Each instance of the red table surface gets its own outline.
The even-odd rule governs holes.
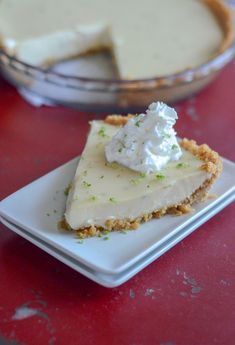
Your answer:
[[[215,216],[196,231],[129,281],[118,288],[108,289],[100,286],[74,271],[7,229],[0,224],[0,337],[27,345],[47,344],[112,345],[235,345],[235,205],[232,204]],[[59,107],[47,107],[35,108],[25,103],[13,88],[1,80],[0,85],[0,192],[1,199],[81,153],[87,135],[88,121],[99,115]],[[235,160],[235,62],[232,62],[209,87],[196,96],[181,103],[176,106],[180,118],[176,126],[179,136],[194,138],[200,143],[206,142],[228,159]],[[16,320],[16,313],[24,307],[31,308],[36,314],[20,320]]]

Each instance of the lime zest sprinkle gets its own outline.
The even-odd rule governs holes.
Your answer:
[[[112,162],[110,165],[111,168],[114,169],[118,169],[119,167],[119,166],[116,162]]]
[[[106,236],[102,238],[104,239],[102,240],[106,241],[110,239],[110,237],[108,236]]]
[[[144,119],[140,117],[140,119],[135,122],[135,126],[140,127],[140,124],[143,123]],[[138,118],[138,115],[137,116]]]
[[[131,179],[130,181],[133,185],[137,185],[140,181],[139,179]]]
[[[179,147],[175,144],[172,145],[172,150],[174,150],[178,148]]]
[[[97,196],[93,195],[91,195],[89,199],[89,200],[94,201],[96,201],[98,199]]]
[[[107,162],[105,164],[106,166],[111,168],[114,169],[119,169],[120,167],[118,163],[114,162],[111,163]]]
[[[120,148],[119,148],[118,152],[121,153],[123,149],[122,147]]]
[[[105,137],[107,137],[107,134],[105,132],[105,127],[101,127],[98,132],[98,135],[104,138]]]
[[[185,168],[189,167],[189,164],[184,162],[180,162],[182,163],[178,163],[176,166],[176,168],[180,169],[181,168]]]
[[[68,196],[69,192],[71,188],[71,183],[66,187],[65,187],[64,191],[64,195]]]
[[[82,244],[84,243],[84,240],[83,239],[79,239],[77,242],[77,243]]]
[[[147,177],[146,176],[146,174],[144,173],[140,173],[140,177],[143,178]]]
[[[158,181],[159,180],[163,180],[165,177],[166,176],[162,173],[157,174],[155,175]]]
[[[113,203],[117,203],[117,201],[114,197],[110,197],[109,200],[109,201]]]
[[[91,187],[91,183],[89,183],[85,181],[83,181],[83,186],[87,188]]]
[[[109,235],[110,231],[106,229],[103,230],[102,229],[98,235],[98,237],[103,238],[103,236]]]
[[[135,126],[140,127],[140,123],[143,121],[139,120],[135,123]]]

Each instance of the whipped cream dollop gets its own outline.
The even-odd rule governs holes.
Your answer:
[[[177,141],[176,133],[173,127],[178,117],[176,111],[165,104],[161,102],[157,102],[150,105],[145,114],[141,114],[129,120],[124,127],[121,128],[105,146],[105,152],[107,161],[111,163],[116,162],[129,168],[136,171],[147,174],[160,171],[169,161],[177,160],[181,157],[182,153],[181,149]]]

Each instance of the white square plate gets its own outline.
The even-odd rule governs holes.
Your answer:
[[[79,159],[76,158],[9,196],[0,203],[0,214],[4,221],[14,227],[26,232],[36,245],[44,249],[46,244],[50,249],[50,253],[54,252],[56,257],[62,261],[62,255],[71,261],[75,261],[79,266],[103,276],[113,276],[116,285],[118,279],[123,283],[123,277],[129,279],[130,272],[135,266],[135,273],[151,262],[173,246],[221,209],[234,200],[235,188],[235,164],[224,159],[224,171],[211,192],[219,196],[215,199],[196,205],[195,212],[179,217],[166,216],[160,219],[156,219],[142,225],[138,231],[130,231],[126,234],[118,233],[111,233],[108,241],[98,238],[86,239],[83,244],[79,244],[73,232],[66,232],[58,231],[57,226],[58,222],[63,216],[66,198],[63,192],[73,177]],[[38,244],[43,242],[43,246]]]
[[[213,216],[234,200],[235,196],[235,191],[223,199],[212,208],[192,222],[187,226],[183,228],[173,236],[168,239],[168,240],[151,252],[146,255],[141,259],[127,269],[120,273],[116,274],[107,274],[93,270],[75,259],[59,250],[23,229],[1,217],[0,220],[9,228],[32,243],[70,267],[99,284],[110,288],[119,286],[131,278],[176,244]]]

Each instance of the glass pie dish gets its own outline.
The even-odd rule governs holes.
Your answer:
[[[168,103],[172,103],[185,98],[197,92],[210,83],[217,75],[223,67],[231,61],[235,54],[235,42],[228,49],[201,66],[172,75],[147,79],[132,80],[105,79],[86,77],[81,77],[63,74],[52,69],[44,70],[38,67],[34,67],[6,54],[3,50],[0,50],[0,66],[3,77],[21,91],[29,96],[38,96],[44,99],[46,103],[57,104],[87,110],[93,110],[97,111],[107,110],[111,111],[118,110],[127,111],[131,109],[140,109],[144,108],[154,100],[160,100]]]

